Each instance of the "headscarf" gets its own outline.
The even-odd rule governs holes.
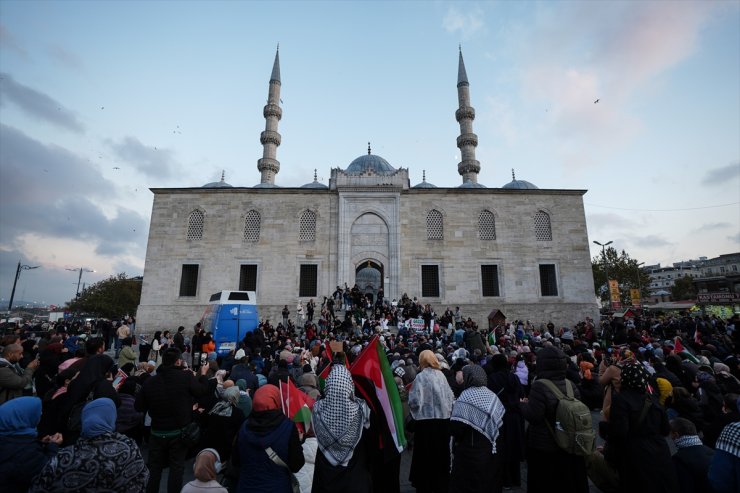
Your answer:
[[[255,393],[253,401],[253,411],[261,411],[278,410],[282,408],[279,388],[271,384],[266,384],[258,389]]]
[[[343,365],[334,365],[326,381],[325,392],[325,397],[314,404],[312,418],[312,422],[319,449],[330,464],[334,466],[346,466],[352,457],[355,449],[361,438],[363,429],[370,427],[370,409],[364,400],[356,398],[354,392],[354,384],[349,371]]]
[[[214,415],[227,417],[232,415],[233,408],[238,406],[240,394],[239,388],[235,386],[228,387],[221,394],[221,400],[214,405],[209,414]]]
[[[207,482],[217,480],[217,473],[218,473],[216,464],[220,462],[220,457],[217,451],[211,448],[201,450],[197,455],[193,467],[195,478],[200,481]]]
[[[441,371],[433,369],[430,365],[417,374],[409,394],[409,407],[413,418],[417,420],[432,419],[449,419],[451,413],[454,396],[446,377]],[[420,355],[420,361],[425,352],[429,353],[434,362],[439,364],[431,351],[423,351]]]
[[[115,431],[117,415],[116,407],[113,401],[108,398],[98,398],[85,405],[82,411],[81,418],[81,438],[93,438],[106,433],[110,433]]]
[[[6,402],[0,406],[0,436],[37,436],[37,432],[36,428],[41,418],[42,406],[41,399],[36,397],[18,397]]]
[[[716,450],[720,450],[728,453],[732,455],[736,458],[740,458],[740,422],[733,422],[724,427],[716,442]]]
[[[628,388],[643,393],[647,392],[647,387],[650,376],[648,372],[640,362],[623,365],[621,372],[621,389]]]
[[[486,387],[487,377],[483,368],[477,365],[470,364],[463,367],[463,380],[465,388],[453,405],[452,410],[451,420],[464,423],[482,434],[492,443],[492,453],[496,453],[496,440],[503,422],[503,416],[505,412],[504,406],[496,395]]]
[[[440,364],[434,353],[430,350],[423,350],[419,355],[419,366],[421,370],[429,367],[438,370],[441,368]]]

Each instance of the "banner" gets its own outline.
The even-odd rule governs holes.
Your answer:
[[[617,309],[621,308],[621,299],[619,287],[617,280],[609,280],[608,282],[609,288],[611,305],[612,309]]]
[[[634,289],[630,289],[630,291],[631,303],[633,307],[640,307],[641,305],[641,297],[640,290],[638,289],[632,288]]]

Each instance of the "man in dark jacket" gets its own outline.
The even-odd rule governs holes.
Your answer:
[[[712,449],[702,444],[695,426],[691,421],[679,417],[671,421],[671,435],[678,450],[672,457],[673,462],[681,493],[709,493],[713,491],[709,483],[708,476],[709,467],[714,453]]]
[[[186,351],[185,350],[185,344],[184,337],[183,333],[185,329],[184,326],[179,326],[177,332],[173,338],[173,345],[177,348],[182,352]]]
[[[209,366],[205,365],[200,369],[200,376],[196,379],[194,372],[184,369],[181,350],[171,346],[164,353],[162,363],[155,376],[147,380],[136,399],[135,409],[140,412],[148,412],[152,420],[148,465],[150,476],[146,491],[150,493],[158,493],[163,468],[169,467],[168,484],[168,493],[177,493],[181,490],[184,471],[184,464],[189,445],[181,438],[183,430],[192,420],[192,410],[195,399],[207,393],[207,380],[205,376]]]

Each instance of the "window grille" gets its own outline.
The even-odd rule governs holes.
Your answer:
[[[183,264],[179,294],[182,297],[186,296],[193,297],[197,295],[197,285],[199,268],[199,264]]]
[[[548,214],[542,211],[538,211],[534,217],[534,226],[535,230],[536,240],[541,241],[552,241],[552,235],[550,217]]]
[[[315,241],[316,229],[316,213],[310,210],[307,210],[302,213],[300,220],[299,231],[299,241]]]
[[[556,274],[556,269],[554,264],[541,264],[539,266],[541,289],[541,296],[558,296],[558,290]]]
[[[318,266],[315,264],[302,264],[300,267],[299,292],[299,297],[317,297]]]
[[[482,240],[496,240],[495,220],[494,215],[491,211],[485,210],[479,214],[479,238]]]
[[[251,210],[247,212],[245,218],[243,235],[244,241],[257,242],[260,236],[261,220],[259,212]]]
[[[422,283],[422,297],[429,297],[436,298],[440,296],[439,283],[439,265],[421,265]]]
[[[240,266],[239,291],[257,291],[257,264],[245,264]]]
[[[204,214],[201,210],[195,209],[190,215],[188,221],[188,227],[186,236],[187,240],[201,240],[203,235],[204,219]]]
[[[482,295],[485,297],[496,297],[500,296],[499,292],[498,265],[481,265]]]
[[[431,210],[427,216],[427,236],[429,240],[443,240],[443,217],[440,211],[435,210]]]

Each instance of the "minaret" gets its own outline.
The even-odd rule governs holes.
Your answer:
[[[475,157],[475,149],[478,144],[478,140],[477,135],[473,133],[472,123],[475,117],[475,110],[470,104],[469,85],[463,59],[462,53],[460,47],[459,58],[458,79],[457,86],[459,106],[455,113],[456,119],[460,126],[460,134],[457,139],[457,146],[461,152],[461,161],[458,165],[458,172],[462,177],[464,183],[469,181],[476,184],[480,167],[480,163]]]
[[[280,171],[280,164],[276,157],[277,148],[281,142],[281,136],[278,132],[278,123],[282,116],[282,111],[279,105],[280,101],[280,90],[281,84],[280,77],[279,54],[279,46],[278,44],[271,76],[269,83],[268,101],[263,110],[263,115],[266,120],[265,130],[260,134],[260,141],[263,146],[263,157],[258,160],[258,169],[261,174],[261,180],[260,185],[265,186],[274,186],[275,175]]]

